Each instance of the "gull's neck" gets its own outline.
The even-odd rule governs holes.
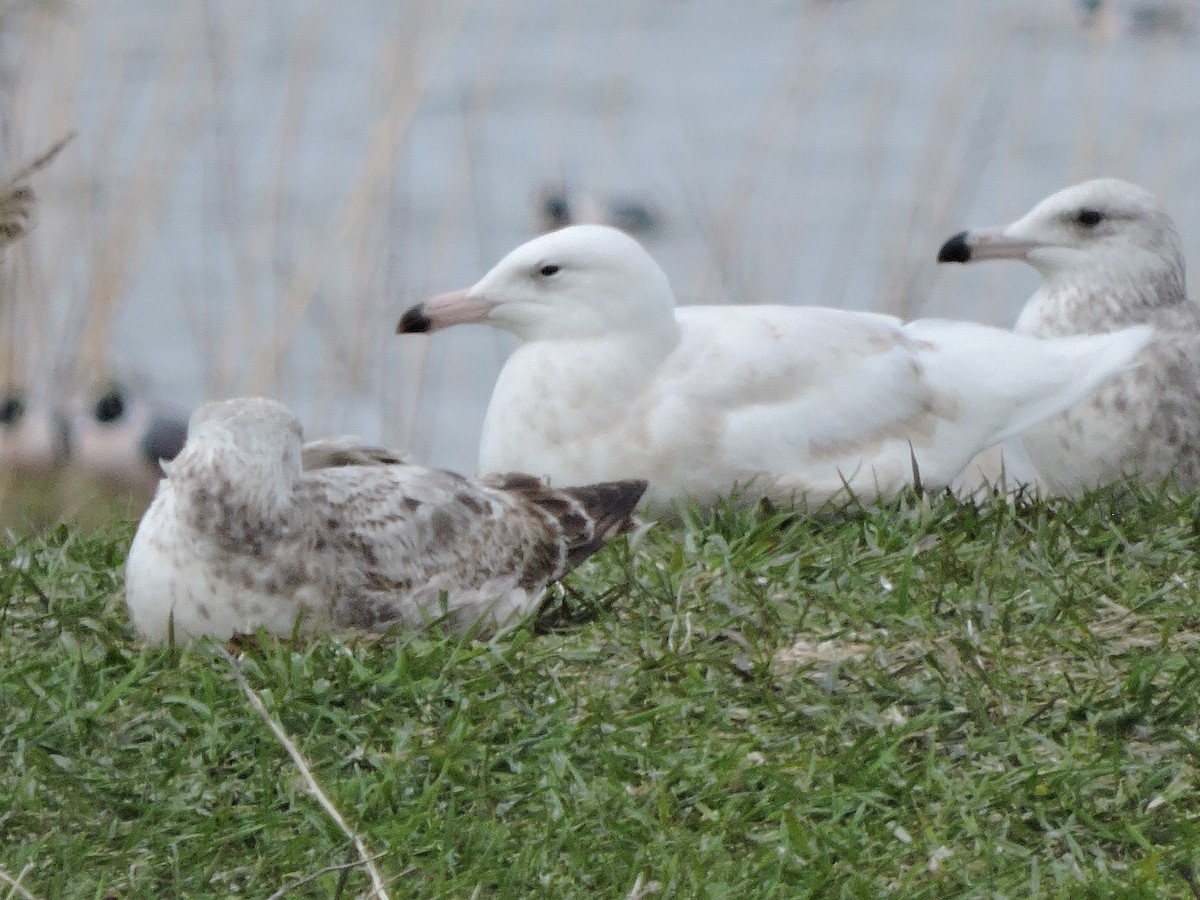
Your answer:
[[[293,528],[299,512],[294,500],[299,473],[281,470],[277,464],[255,465],[238,452],[238,447],[221,443],[217,446],[188,448],[166,467],[179,512],[190,526],[222,543],[253,554],[263,541]]]
[[[581,404],[587,404],[587,412],[592,415],[609,405],[623,411],[648,381],[652,379],[678,345],[680,338],[678,327],[673,324],[672,331],[622,332],[594,338],[530,342],[518,347],[503,369],[525,369],[532,374],[534,366],[541,376],[538,380],[550,390],[571,396],[571,401],[560,405],[565,415],[580,411]]]
[[[1182,270],[1175,266],[1163,266],[1152,270],[1137,272],[1116,272],[1099,269],[1052,273],[1026,303],[1016,325],[1017,332],[1045,336],[1101,332],[1150,320],[1158,309],[1188,302]]]
[[[494,388],[484,424],[480,455],[480,471],[524,470],[569,484],[571,475],[557,469],[558,451],[567,446],[584,446],[621,432],[633,409],[654,404],[654,383],[657,375],[680,341],[677,328],[673,336],[657,330],[647,334],[625,332],[598,338],[531,342],[518,347],[503,367]]]

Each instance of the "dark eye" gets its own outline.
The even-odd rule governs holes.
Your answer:
[[[121,419],[125,412],[125,400],[121,389],[114,387],[97,400],[93,412],[94,417],[98,422],[107,424],[115,422]]]
[[[1084,208],[1079,210],[1075,217],[1075,222],[1079,225],[1085,228],[1093,228],[1101,222],[1105,217],[1103,213],[1097,210],[1089,208]]]
[[[552,264],[547,264],[542,266],[539,270],[540,275],[544,277],[549,277],[554,275],[560,270],[560,266]]]
[[[18,421],[24,413],[24,404],[20,397],[15,395],[8,395],[0,405],[0,424],[12,424]]]

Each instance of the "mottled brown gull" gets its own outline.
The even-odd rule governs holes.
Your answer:
[[[1125,366],[1149,338],[1147,328],[1105,336],[1042,341],[971,323],[928,320],[906,323],[886,315],[797,306],[679,306],[663,271],[634,239],[610,227],[583,224],[541,236],[515,249],[470,289],[432,298],[403,313],[400,332],[424,332],[464,322],[486,322],[523,339],[498,376],[484,424],[479,457],[480,471],[525,470],[564,484],[632,477],[649,479],[648,503],[658,509],[688,497],[710,505],[740,488],[743,497],[818,503],[849,488],[865,500],[893,493],[914,481],[914,468],[928,488],[947,485],[975,453],[1071,406]]]
[[[1137,365],[1108,382],[1086,400],[1022,436],[1043,491],[1067,495],[1132,476],[1154,484],[1171,475],[1185,488],[1200,487],[1200,306],[1187,297],[1182,247],[1172,220],[1152,194],[1128,182],[1108,178],[1089,181],[1055,193],[1009,226],[964,231],[947,240],[938,253],[939,263],[1011,258],[1029,263],[1045,280],[1025,305],[1014,328],[1017,333],[1040,337],[1110,333],[1136,324],[1153,327],[1153,339],[1137,357]]]
[[[439,618],[447,629],[487,635],[534,608],[549,583],[633,525],[629,515],[646,486],[637,480],[553,490],[531,476],[505,475],[481,484],[444,470],[382,462],[369,453],[366,463],[303,469],[300,425],[287,408],[272,400],[249,398],[205,404],[192,415],[186,444],[175,460],[164,464],[165,476],[135,535],[126,566],[126,602],[137,631],[154,642],[207,635],[223,639],[260,628],[277,633],[335,628],[381,629],[396,623],[417,627]],[[354,462],[354,456],[333,452],[328,462]]]

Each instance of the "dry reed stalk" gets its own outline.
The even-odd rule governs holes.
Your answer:
[[[57,141],[32,161],[22,166],[0,184],[0,247],[12,242],[26,234],[29,221],[36,203],[36,194],[24,183],[31,176],[47,166],[76,134],[72,131]]]
[[[80,165],[78,148],[58,164],[55,178],[40,191],[37,238],[20,246],[19,268],[11,272],[14,301],[3,327],[10,382],[35,383],[45,389],[53,371],[60,367],[73,314],[65,309],[67,297],[61,286],[62,260],[77,258],[77,250],[64,250],[61,235],[65,204]],[[11,42],[21,50],[13,65],[21,74],[12,93],[4,98],[8,107],[2,114],[11,124],[11,133],[25,144],[44,135],[68,133],[76,123],[77,111],[73,108],[74,86],[80,83],[84,57],[84,40],[76,19],[50,4],[36,4],[12,24],[20,29],[19,40]]]
[[[383,117],[369,136],[366,156],[355,180],[350,186],[329,227],[322,231],[321,246],[302,256],[304,264],[286,288],[275,311],[274,331],[254,355],[247,372],[239,382],[239,392],[260,393],[279,381],[283,362],[329,268],[338,248],[354,244],[363,232],[374,195],[390,176],[396,149],[400,145],[425,94],[433,65],[446,49],[449,37],[440,42],[432,41],[424,47],[428,56],[413,63],[413,78],[399,84]]]
[[[481,122],[494,102],[502,77],[503,68],[512,60],[511,44],[518,25],[519,4],[506,4],[499,7],[501,17],[496,26],[489,31],[490,39],[483,55],[483,62],[478,75],[469,88],[460,93],[462,147],[466,177],[463,182],[469,215],[469,226],[475,237],[480,259],[491,261],[503,250],[492,245],[489,236],[492,231],[493,218],[487,211],[487,198],[481,182],[482,169],[480,159],[484,152]]]
[[[27,380],[44,381],[73,367],[91,305],[91,291],[80,298],[64,285],[63,272],[73,272],[73,266],[62,263],[80,258],[80,235],[108,234],[109,228],[96,226],[96,211],[91,186],[103,180],[95,176],[101,157],[115,158],[120,133],[122,105],[118,96],[109,107],[109,114],[99,129],[89,129],[88,159],[81,161],[77,153],[56,181],[60,187],[53,192],[53,215],[47,215],[36,246],[25,276],[22,294],[36,301],[26,303],[9,339],[27,355],[52,357],[35,363],[24,361]],[[24,17],[20,45],[25,52],[19,89],[13,97],[15,130],[21,133],[45,132],[48,122],[57,131],[76,118],[77,84],[82,83],[83,60],[88,59],[86,35],[87,15],[62,16],[60,11]],[[119,78],[104,80],[119,94],[127,89]],[[120,210],[122,220],[129,218],[128,210]]]
[[[508,4],[498,8],[503,16],[489,32],[490,40],[483,56],[484,60],[477,75],[467,90],[463,110],[463,140],[461,148],[469,177],[456,183],[456,189],[447,202],[442,205],[436,229],[436,238],[425,273],[423,290],[427,290],[429,285],[442,282],[449,267],[449,259],[455,233],[469,209],[472,200],[478,151],[473,145],[475,130],[472,124],[493,101],[504,64],[510,57],[511,41],[516,28],[518,4]],[[481,247],[481,265],[489,265],[492,261],[488,249]]]
[[[379,277],[387,266],[398,230],[396,162],[402,149],[394,130],[383,133],[392,138],[384,151],[389,158],[375,186],[373,201],[365,205],[360,225],[349,238],[341,256],[348,257],[336,272],[338,287],[315,312],[321,317],[313,324],[320,332],[317,387],[312,397],[311,421],[324,431],[343,427],[335,422],[338,413],[345,410],[349,397],[365,397],[370,391],[373,365],[382,355],[382,342],[391,336],[384,307],[392,282]],[[387,86],[407,80],[413,55],[399,44],[393,44],[381,71],[376,73],[376,91],[386,96]]]
[[[541,143],[543,159],[537,171],[558,172],[564,185],[569,183],[568,173],[564,170],[563,152],[567,142],[569,113],[572,105],[567,93],[569,82],[567,78],[556,78],[549,83],[544,105],[548,113],[543,127],[546,134]],[[558,22],[555,32],[555,41],[551,51],[552,70],[556,72],[571,72],[582,31],[583,15],[586,5],[579,3],[564,3],[557,6]]]
[[[0,184],[0,190],[7,190],[16,186],[47,166],[76,135],[75,131],[70,131],[51,145],[31,161],[22,166]]]
[[[31,355],[22,336],[23,326],[29,318],[37,319],[41,304],[19,302],[29,294],[19,278],[31,267],[29,249],[27,244],[18,260],[26,265],[16,273],[7,265],[0,266],[0,336],[5,351],[0,358],[0,396],[6,396],[16,384],[28,390],[29,379],[25,371]],[[50,164],[75,134],[70,131],[31,161],[21,166],[0,184],[0,249],[16,241],[27,233],[38,202],[37,196],[27,181]],[[7,480],[0,492],[0,501],[9,495],[10,484]],[[5,249],[5,256],[9,257],[17,248]]]
[[[1074,183],[1095,173],[1100,162],[1096,155],[1103,142],[1104,115],[1108,109],[1102,101],[1105,81],[1105,71],[1113,58],[1111,42],[1094,39],[1090,42],[1092,51],[1086,54],[1076,102],[1078,120],[1075,126],[1076,141],[1075,150],[1068,162],[1067,182]]]
[[[211,311],[202,306],[191,311],[198,322],[208,322],[205,337],[209,350],[205,357],[213,362],[204,373],[206,395],[221,396],[228,394],[239,379],[241,362],[261,345],[261,297],[258,275],[263,271],[285,272],[292,259],[284,258],[285,236],[283,203],[288,195],[288,183],[305,116],[310,87],[321,42],[325,36],[332,5],[326,1],[312,8],[294,38],[282,112],[275,142],[276,150],[272,181],[261,196],[249,196],[242,191],[238,149],[223,131],[217,138],[218,168],[225,173],[217,182],[222,217],[221,232],[233,275],[233,297],[230,313],[223,329],[217,325]],[[209,54],[211,58],[213,103],[219,109],[227,91],[224,61],[236,53],[236,46],[226,47],[220,42],[239,32],[235,27],[220,30],[219,23],[211,21]]]
[[[600,115],[600,131],[608,137],[601,147],[609,158],[609,166],[600,165],[601,171],[612,165],[620,142],[620,133],[623,117],[628,108],[628,102],[633,95],[632,84],[636,57],[645,36],[646,21],[651,5],[650,0],[628,0],[625,6],[622,22],[617,32],[616,44],[611,54],[611,77],[604,86]]]
[[[960,218],[970,194],[994,149],[1009,99],[1001,82],[995,82],[981,102],[975,73],[995,71],[1002,56],[1010,50],[1015,28],[1028,14],[1005,11],[987,19],[983,10],[992,6],[980,0],[974,7],[957,6],[964,27],[979,31],[979,21],[990,21],[985,33],[995,38],[982,43],[986,48],[982,55],[978,41],[965,43],[928,127],[914,182],[914,193],[906,223],[897,226],[883,274],[882,310],[902,318],[911,318],[930,290],[934,269],[930,256],[945,232]],[[953,133],[963,131],[966,145],[958,161],[952,161]],[[963,124],[970,106],[979,106],[979,116],[969,125]]]
[[[48,165],[74,136],[74,132],[70,132],[49,147],[33,160],[20,167],[0,184],[0,248],[14,242],[27,233],[30,220],[37,202],[35,193],[25,182],[32,176]],[[9,341],[15,331],[16,309],[11,301],[12,287],[5,284],[0,298],[7,321]],[[15,374],[15,370],[5,373],[10,382]],[[15,355],[10,353],[10,368]]]
[[[832,251],[816,299],[799,301],[839,307],[845,304],[849,280],[856,268],[851,262],[859,252],[862,237],[878,207],[876,200],[882,185],[889,148],[889,137],[894,130],[899,102],[900,85],[892,77],[882,77],[864,97],[864,130],[863,139],[866,174],[855,197],[845,204]],[[887,29],[906,7],[905,0],[893,0],[889,7],[873,8],[872,22],[879,28]]]
[[[348,825],[344,817],[330,799],[313,774],[307,761],[293,740],[271,714],[246,678],[239,661],[222,645],[216,643],[215,648],[228,664],[239,686],[256,713],[284,748],[300,773],[307,789],[329,818],[352,843],[358,855],[360,863],[370,878],[373,890],[365,896],[385,900],[389,898],[382,876],[374,862],[379,857],[370,851],[364,839]]]
[[[405,341],[405,351],[400,363],[399,383],[398,446],[406,451],[412,448],[422,399],[429,386],[429,339]],[[450,253],[472,197],[472,179],[465,179],[456,183],[453,190],[441,205],[422,281],[421,293],[427,293],[431,285],[442,283],[449,268]],[[468,99],[464,105],[464,117],[474,116],[491,103],[515,28],[517,4],[503,7],[501,26],[490,30],[491,39],[478,74],[468,90]],[[464,141],[463,152],[468,169],[473,168],[474,154],[467,145],[472,130],[469,123],[464,123]],[[423,423],[430,433],[438,428],[435,414],[434,420]],[[487,264],[492,260],[483,259],[480,263]]]
[[[786,124],[796,125],[830,79],[832,70],[821,58],[822,38],[831,18],[833,5],[806,6],[796,33],[796,49],[792,56],[795,65],[784,68],[784,73],[763,103],[755,125],[747,139],[746,148],[722,200],[718,204],[707,236],[708,251],[700,268],[692,294],[703,302],[725,302],[744,293],[736,289],[734,267],[740,257],[740,246],[750,208],[769,154],[781,144],[779,135]]]
[[[33,863],[29,861],[15,878],[11,876],[1,868],[0,871],[0,881],[9,886],[9,890],[6,896],[6,900],[10,900],[13,896],[18,896],[27,900],[39,900],[35,896],[21,884],[25,876],[33,867]]]
[[[1019,67],[1022,76],[1013,83],[1006,120],[1006,154],[998,154],[996,161],[997,179],[1002,188],[1002,197],[1020,197],[1027,189],[1031,174],[1024,170],[1016,171],[1016,160],[1029,160],[1033,155],[1034,122],[1054,46],[1047,31],[1033,31],[1037,38],[1030,52]],[[1013,279],[1021,273],[1015,266],[990,266],[983,269],[983,278],[988,285],[979,302],[973,317],[981,321],[1002,326],[1011,325],[1013,316],[1011,299]],[[950,225],[946,233],[966,223],[946,223]],[[996,212],[996,220],[1014,210]]]
[[[122,183],[109,221],[92,233],[100,235],[88,276],[87,305],[83,313],[74,356],[73,381],[77,384],[90,384],[104,371],[115,320],[126,294],[127,281],[138,271],[154,231],[154,225],[161,217],[171,186],[168,176],[197,138],[210,105],[202,97],[188,97],[190,57],[180,51],[169,56],[162,78],[156,80],[156,89],[147,118],[149,124],[141,135],[130,175]],[[179,16],[177,40],[168,41],[167,47],[186,47],[190,16]],[[165,133],[159,123],[170,122],[169,110],[182,100],[184,106],[179,121]]]
[[[519,23],[519,7],[516,3],[497,7],[497,22],[489,31],[489,39],[482,57],[483,61],[473,82],[461,94],[461,148],[466,176],[460,181],[454,202],[442,218],[440,231],[445,239],[440,241],[439,268],[436,277],[440,280],[444,272],[447,258],[446,250],[453,244],[454,232],[464,218],[476,240],[477,250],[481,266],[487,268],[506,248],[495,248],[489,239],[493,217],[484,212],[486,204],[481,184],[481,158],[484,154],[481,121],[494,103],[504,70],[512,58],[512,41]],[[446,406],[433,404],[425,424],[430,434],[437,434],[445,424],[443,417]],[[421,375],[421,393],[425,389],[430,371],[426,368]],[[501,339],[497,333],[491,332],[493,346],[499,347]],[[462,281],[462,275],[453,280]]]
[[[1136,85],[1133,92],[1134,102],[1129,105],[1122,123],[1115,148],[1104,162],[1105,169],[1110,172],[1132,175],[1136,161],[1142,155],[1147,128],[1147,122],[1154,105],[1146,100],[1158,95],[1169,53],[1161,52],[1150,52],[1143,55]]]

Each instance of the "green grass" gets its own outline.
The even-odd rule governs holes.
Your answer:
[[[909,496],[881,508],[815,518],[737,509],[652,529],[632,547],[622,540],[576,574],[533,623],[486,645],[439,635],[328,638],[297,646],[266,638],[248,643],[243,667],[249,682],[307,758],[318,781],[373,852],[394,897],[858,897],[1193,896],[1199,839],[1200,569],[1195,560],[1200,508],[1196,497],[1101,493],[1080,501],[970,506]],[[0,557],[0,869],[36,898],[264,896],[354,856],[348,841],[323,812],[213,646],[146,650],[134,638],[123,611],[119,577],[129,528],[94,536],[61,528],[34,538],[5,541]],[[357,867],[322,873],[288,897],[356,896],[369,886]]]

